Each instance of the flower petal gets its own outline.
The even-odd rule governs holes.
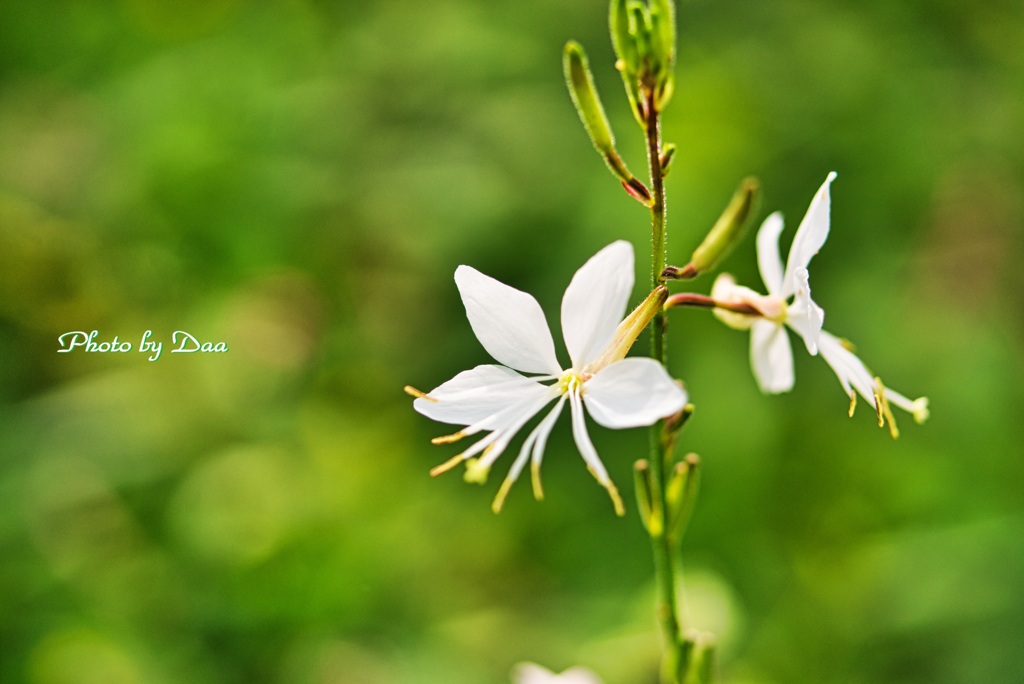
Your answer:
[[[539,304],[531,295],[504,284],[470,267],[463,265],[456,268],[455,277],[472,329],[482,345],[494,359],[512,368],[525,372],[559,375],[561,369],[555,354],[552,336]]]
[[[825,314],[822,308],[811,299],[811,293],[809,285],[809,275],[806,268],[797,269],[796,279],[797,285],[794,302],[787,310],[786,323],[803,338],[806,348],[811,355],[818,355],[818,342],[822,329]]]
[[[756,247],[759,270],[768,294],[778,295],[781,291],[783,280],[783,264],[780,256],[778,243],[780,234],[784,226],[783,219],[781,213],[775,212],[765,219],[760,228],[756,237]]]
[[[415,410],[436,421],[460,425],[471,425],[503,410],[527,398],[544,394],[549,389],[533,379],[525,377],[506,367],[497,365],[481,365],[457,375],[428,393],[426,398],[417,398],[413,404]]]
[[[749,304],[755,307],[761,296],[748,288],[737,285],[732,275],[727,273],[720,273],[714,282],[711,292],[711,297],[716,301],[729,304]],[[715,317],[731,328],[742,330],[748,330],[756,318],[751,316],[716,307],[712,311]]]
[[[661,364],[651,358],[634,358],[621,360],[606,367],[584,384],[583,400],[592,418],[602,426],[614,429],[648,426],[660,419],[678,412],[686,405],[687,394],[669,375]]]
[[[617,326],[624,316],[634,283],[634,257],[632,244],[621,240],[609,245],[592,257],[577,271],[566,290],[562,300],[561,317],[563,335],[574,369],[581,369],[589,362],[597,358],[612,340]]]
[[[574,667],[561,673],[561,679],[559,684],[602,684],[601,680],[592,672],[588,669],[580,667]]]
[[[533,663],[525,662],[517,664],[512,671],[512,679],[515,684],[549,684],[552,682],[557,682],[556,675],[548,669]]]
[[[580,667],[575,667],[565,671],[559,675],[543,667],[532,663],[524,662],[516,665],[512,671],[512,679],[515,684],[601,684],[601,680],[590,670]]]
[[[812,258],[820,249],[828,237],[830,222],[830,201],[829,186],[836,176],[836,172],[830,172],[814,197],[797,231],[790,250],[780,295],[786,298],[795,293],[798,283],[796,277],[797,269],[806,268]]]
[[[793,357],[789,340],[784,326],[765,320],[758,320],[752,325],[750,352],[751,364],[755,377],[762,392],[774,394],[790,391],[794,383]]]

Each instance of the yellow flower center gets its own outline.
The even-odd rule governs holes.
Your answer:
[[[559,380],[557,387],[560,394],[566,394],[571,393],[582,394],[584,385],[586,378],[582,374],[569,370],[564,373]]]

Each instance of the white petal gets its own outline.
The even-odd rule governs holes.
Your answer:
[[[669,375],[661,364],[651,358],[627,358],[612,364],[602,370],[584,384],[583,400],[592,418],[602,426],[614,429],[628,428],[651,425],[660,419],[680,411],[686,405],[687,395]]]
[[[755,307],[760,295],[746,287],[737,285],[734,278],[729,273],[720,273],[714,282],[711,292],[711,297],[718,302],[733,304],[749,304]],[[713,315],[729,327],[740,330],[748,330],[755,319],[754,317],[715,307],[712,311]]]
[[[527,398],[543,394],[548,389],[531,378],[527,378],[504,366],[492,365],[482,365],[460,373],[428,393],[426,398],[417,398],[413,404],[416,411],[436,421],[460,425],[470,425],[501,411]]]
[[[494,359],[512,368],[525,372],[557,375],[562,371],[555,354],[552,336],[539,304],[532,296],[502,283],[465,265],[457,267],[455,278],[472,328],[481,344]]]
[[[797,270],[796,278],[797,284],[794,303],[787,310],[786,323],[801,336],[809,353],[815,356],[818,352],[818,342],[824,319],[824,310],[812,300],[809,284],[809,275],[807,269],[802,268]]]
[[[493,414],[471,424],[459,432],[463,435],[470,435],[483,431],[499,431],[509,429],[511,425],[519,424],[516,430],[545,405],[559,394],[555,388],[538,385],[542,391],[528,395]]]
[[[766,393],[776,394],[789,391],[794,385],[793,357],[789,340],[784,326],[765,320],[757,320],[751,328],[751,339],[750,354],[752,368],[760,389]]]
[[[819,342],[819,352],[834,372],[848,395],[853,387],[870,405],[875,406],[874,391],[874,380],[871,373],[857,356],[843,345],[841,341],[826,331],[821,331]]]
[[[761,225],[756,238],[756,247],[759,270],[763,281],[769,294],[779,294],[782,288],[783,276],[783,264],[780,256],[778,243],[780,234],[784,227],[782,215],[778,212],[774,212]]]
[[[814,197],[798,229],[790,250],[780,295],[787,298],[795,292],[798,284],[796,280],[796,271],[801,268],[806,268],[812,258],[820,249],[828,237],[830,222],[830,201],[829,186],[836,176],[836,172],[831,172]]]
[[[601,680],[592,672],[586,668],[576,667],[567,670],[560,675],[556,674],[549,670],[533,663],[520,663],[512,669],[512,679],[515,684],[601,684]]]
[[[634,257],[632,244],[621,240],[610,244],[588,260],[576,273],[566,290],[562,301],[561,320],[563,335],[574,369],[580,369],[600,355],[612,340],[619,322],[623,319],[634,282]]]
[[[592,672],[585,668],[579,667],[575,667],[563,672],[560,676],[559,684],[602,684],[600,679]]]
[[[533,663],[524,662],[516,665],[512,671],[512,679],[515,684],[550,684],[558,681],[555,674],[549,670]]]
[[[607,487],[611,485],[611,480],[590,439],[586,428],[584,412],[580,397],[575,392],[570,392],[569,396],[572,424],[572,429],[575,442],[581,454],[589,469],[598,482]]]

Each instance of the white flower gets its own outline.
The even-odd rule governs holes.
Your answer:
[[[483,431],[488,434],[460,454],[430,472],[435,475],[479,455],[478,460],[468,463],[467,479],[482,479],[522,426],[552,401],[557,402],[525,440],[492,506],[499,511],[509,489],[530,459],[536,497],[541,498],[539,468],[546,442],[565,403],[569,402],[573,436],[588,469],[611,496],[617,512],[623,513],[621,500],[587,433],[583,406],[597,423],[613,429],[647,426],[684,408],[688,397],[657,361],[647,358],[622,358],[646,321],[637,326],[635,314],[622,320],[633,286],[633,248],[628,242],[618,241],[602,249],[577,271],[562,297],[561,324],[572,366],[564,370],[556,357],[552,336],[539,305],[532,296],[503,284],[468,266],[459,266],[454,275],[472,328],[481,344],[500,365],[481,365],[463,372],[428,393],[409,392],[417,396],[413,407],[425,416],[441,422],[467,426],[453,435],[434,439],[434,443],[448,443]],[[633,333],[622,334],[632,323]]]
[[[534,663],[524,662],[516,665],[512,671],[512,680],[514,684],[603,684],[596,674],[585,668],[575,667],[558,674]]]
[[[778,242],[783,226],[782,216],[775,212],[765,220],[758,232],[756,242],[759,270],[768,294],[762,295],[738,284],[727,274],[720,275],[713,286],[711,299],[738,309],[749,308],[760,314],[755,316],[717,307],[713,312],[729,326],[751,331],[750,359],[753,371],[760,388],[767,393],[788,392],[794,385],[793,358],[786,325],[801,336],[809,353],[813,355],[820,353],[836,374],[845,391],[851,398],[851,416],[857,392],[875,406],[881,426],[887,419],[895,437],[897,431],[889,407],[889,402],[912,413],[917,422],[923,422],[928,416],[926,397],[913,401],[883,386],[880,380],[872,375],[846,344],[822,329],[825,313],[811,298],[807,265],[827,240],[830,224],[830,184],[837,175],[832,171],[815,195],[796,233],[785,266],[780,258]]]

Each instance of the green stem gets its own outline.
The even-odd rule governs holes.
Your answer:
[[[664,641],[664,652],[661,677],[663,684],[679,684],[681,674],[685,672],[684,647],[676,591],[676,565],[668,529],[666,491],[667,481],[672,467],[671,456],[661,438],[662,426],[660,422],[652,426],[650,432],[652,508],[660,518],[650,529],[655,574],[658,592],[657,615]],[[647,89],[646,108],[647,112],[645,129],[651,185],[652,247],[652,262],[651,281],[652,289],[662,284],[662,272],[666,266],[666,225],[664,175],[661,163],[660,121],[652,89]],[[651,356],[667,366],[667,356],[665,342],[667,331],[667,318],[662,310],[652,322]]]

